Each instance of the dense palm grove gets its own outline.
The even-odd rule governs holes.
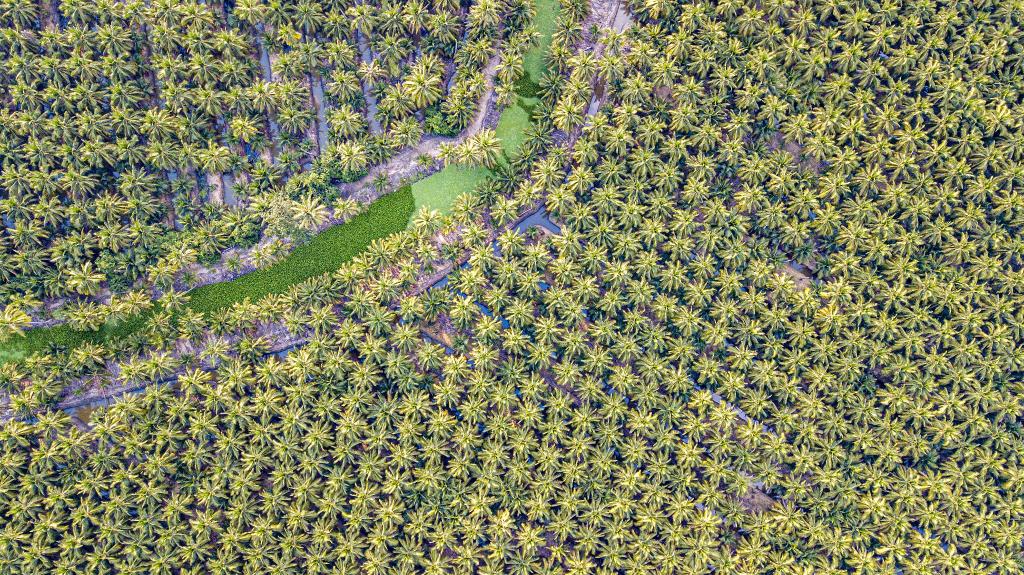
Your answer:
[[[309,213],[332,206],[338,194],[332,184],[359,179],[369,168],[430,133],[452,135],[464,128],[476,110],[485,85],[484,70],[494,58],[499,88],[506,93],[523,72],[516,64],[531,40],[531,3],[515,0],[405,2],[336,0],[207,2],[188,1],[106,2],[12,0],[0,6],[0,91],[0,218],[0,306],[11,304],[24,311],[54,297],[96,302],[131,288],[165,284],[193,262],[214,263],[226,246],[252,245],[265,227],[278,235],[305,226]]]
[[[15,573],[1021,573],[1024,512],[1024,294],[1022,165],[1023,11],[1010,2],[647,1],[630,4],[635,23],[626,33],[606,33],[597,51],[583,51],[587,4],[564,2],[538,116],[521,158],[446,218],[422,214],[411,229],[374,246],[352,265],[260,304],[242,304],[203,325],[168,319],[149,327],[149,341],[117,356],[93,347],[3,367],[0,382],[13,393],[18,415],[0,431],[0,568]],[[88,424],[40,407],[37,394],[81,380],[165,382],[92,414]],[[540,201],[561,230],[506,228]],[[284,356],[268,355],[277,324],[308,341]],[[423,281],[454,261],[448,280],[426,289]]]

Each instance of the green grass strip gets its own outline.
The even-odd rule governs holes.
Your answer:
[[[539,81],[546,70],[546,59],[552,40],[553,34],[556,30],[557,20],[560,10],[560,0],[536,0],[535,4],[536,8],[535,21],[537,29],[540,34],[539,44],[524,55],[524,69],[534,84]],[[516,89],[521,95],[527,97],[533,96],[536,94],[523,93]]]
[[[415,208],[415,202],[411,188],[406,186],[372,203],[367,210],[344,223],[327,229],[293,251],[286,257],[271,267],[244,275],[231,281],[202,286],[189,292],[191,309],[207,314],[221,310],[246,298],[256,301],[269,294],[285,292],[292,286],[312,277],[335,271],[367,248],[372,241],[404,230]],[[21,359],[33,353],[46,351],[51,344],[70,349],[87,342],[102,343],[123,339],[143,328],[154,311],[150,310],[94,331],[76,331],[66,325],[28,330],[23,336],[13,338],[0,346],[0,364]]]
[[[102,343],[124,338],[145,326],[146,322],[153,313],[153,309],[119,321],[106,324],[94,331],[77,331],[65,324],[52,327],[27,330],[23,336],[13,338],[0,346],[0,364],[22,359],[34,353],[46,351],[52,345],[72,349],[87,342]]]
[[[291,252],[286,258],[270,267],[252,272],[230,281],[205,285],[189,292],[191,309],[204,313],[218,311],[246,298],[256,301],[270,294],[285,292],[291,287],[310,278],[334,271],[366,249],[372,241],[404,230],[416,207],[411,187],[404,187],[377,200],[365,211],[345,223],[328,228]]]
[[[517,102],[513,105],[508,107],[501,115],[496,130],[496,134],[501,141],[503,151],[507,157],[511,159],[518,155],[518,151],[526,138],[526,131],[531,123],[532,110],[538,103],[537,99],[517,98]]]

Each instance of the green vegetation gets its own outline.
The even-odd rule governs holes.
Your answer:
[[[280,293],[288,287],[308,277],[334,269],[349,257],[350,250],[363,250],[369,243],[358,238],[360,231],[331,228],[316,236],[284,261],[269,269],[257,271],[225,283],[205,285],[190,293],[190,308],[204,313],[220,309],[247,297],[254,300],[267,294]],[[456,197],[469,192],[491,173],[486,169],[450,165],[440,172],[413,184],[415,207],[411,214],[399,204],[398,197],[404,197],[403,189],[379,208],[396,207],[393,217],[377,215],[382,225],[380,234],[394,232],[399,218],[407,222],[423,207],[445,213],[451,209]],[[145,313],[104,325],[94,331],[74,329],[67,325],[25,330],[25,334],[0,345],[0,363],[25,357],[29,354],[47,349],[51,344],[70,349],[87,342],[102,343],[123,339],[142,326],[151,313]],[[511,158],[521,142],[530,118],[532,99],[519,98],[516,104],[504,110],[497,129],[504,153]],[[526,52],[532,59],[543,62],[543,56],[550,43],[553,26],[543,25],[539,28],[544,33],[539,44]],[[536,85],[536,79],[540,77],[539,69],[528,70],[515,84],[520,91]],[[208,257],[215,253],[208,250],[208,246],[217,246],[216,242],[211,242],[207,232],[198,236],[200,251]],[[538,3],[538,15],[548,14],[557,9],[558,0],[543,0]],[[293,208],[296,220],[309,211],[307,206],[297,202]],[[345,241],[354,240],[348,249],[341,247]],[[181,268],[187,261],[179,261],[176,265]],[[238,228],[243,228],[236,221],[230,220]],[[267,221],[269,227],[280,224]],[[506,48],[515,51],[515,44]]]
[[[526,130],[530,125],[532,118],[532,113],[538,101],[534,98],[525,98],[519,97],[516,104],[503,111],[495,131],[501,141],[504,154],[509,158],[514,157],[525,140]]]
[[[412,184],[412,193],[415,199],[415,210],[409,219],[422,208],[437,210],[443,214],[448,212],[457,197],[470,192],[478,185],[486,180],[491,174],[490,170],[483,167],[477,167],[450,165],[437,172]]]
[[[403,230],[415,210],[415,202],[412,190],[407,186],[377,200],[364,212],[344,223],[330,227],[293,251],[283,259],[268,268],[252,272],[230,281],[202,286],[189,292],[189,309],[204,313],[211,313],[247,298],[254,301],[273,293],[282,293],[292,286],[312,277],[333,271],[363,251],[372,241]],[[144,326],[153,313],[149,311],[101,328],[95,331],[76,331],[65,325],[27,330],[24,335],[14,337],[0,345],[0,364],[22,358],[29,354],[46,350],[50,344],[66,348],[74,348],[85,342],[104,343],[124,339]]]
[[[540,36],[538,45],[535,49],[531,49],[523,58],[523,67],[526,73],[523,77],[522,84],[516,87],[521,90],[523,86],[535,85],[547,70],[546,59],[551,47],[553,36],[556,30],[559,15],[561,11],[561,6],[559,0],[536,0],[534,4],[536,12],[534,22]],[[520,94],[532,98],[534,93]]]
[[[342,224],[332,226],[297,248],[281,261],[267,268],[249,273],[230,281],[206,285],[189,292],[189,308],[206,313],[217,311],[246,298],[256,301],[269,294],[280,293],[309,278],[334,271],[360,253],[373,241],[403,230],[417,208],[412,189],[407,185],[397,191],[384,196],[370,205],[368,209]]]
[[[13,337],[0,345],[0,365],[12,361],[20,360],[34,353],[46,351],[52,346],[68,349],[75,348],[86,342],[100,344],[121,340],[145,326],[152,314],[151,310],[120,321],[106,325],[95,331],[82,331],[74,330],[66,324],[43,328],[36,328],[25,331],[24,335]]]
[[[485,65],[499,52],[509,61],[518,61],[529,45],[530,0],[407,1],[388,0],[272,2],[268,0],[94,3],[63,0],[15,0],[0,5],[0,94],[0,118],[0,307],[15,306],[19,311],[0,318],[0,337],[25,325],[28,310],[44,313],[46,301],[61,297],[69,306],[93,304],[110,290],[116,293],[167,285],[195,262],[217,261],[225,247],[253,245],[263,232],[281,237],[283,228],[316,229],[307,208],[317,200],[330,201],[334,184],[354,178],[432,129],[458,133],[470,122],[481,99]],[[503,75],[496,83],[511,86],[522,72]]]
[[[522,154],[503,166],[482,192],[441,218],[416,218],[405,232],[391,234],[331,276],[258,302],[239,302],[209,315],[156,311],[144,334],[118,347],[89,346],[0,367],[0,392],[11,418],[0,429],[0,574],[559,575],[1024,575],[1024,208],[1020,162],[1024,155],[1024,11],[1011,1],[632,0],[623,33],[604,31],[591,46],[583,22],[608,19],[583,0],[564,0],[551,41],[551,70]],[[146,388],[107,407],[85,406],[79,419],[53,408],[59,396],[84,382],[98,394],[110,384]],[[401,2],[382,2],[378,25],[394,37],[419,26]],[[468,11],[470,21],[493,19],[499,2],[459,3],[439,0],[432,5]],[[551,218],[560,231],[508,230],[505,224],[529,210],[531,224]],[[500,142],[470,141],[491,161]],[[318,205],[298,195],[305,217],[316,220]],[[410,187],[400,205],[412,210],[418,199]],[[598,86],[603,106],[588,116]],[[262,0],[237,0],[238,11]]]

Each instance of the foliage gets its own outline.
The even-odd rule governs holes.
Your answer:
[[[188,308],[199,313],[209,314],[246,299],[255,301],[270,294],[281,293],[309,278],[333,271],[362,251],[374,240],[403,230],[416,208],[411,188],[405,187],[383,197],[369,206],[366,210],[345,222],[328,228],[272,266],[246,274],[234,280],[207,285],[190,291]],[[0,345],[0,364],[51,348],[72,349],[84,343],[112,343],[123,340],[144,327],[152,315],[153,309],[137,314],[132,314],[126,319],[100,321],[98,329],[78,330],[67,324],[52,327],[27,330],[24,335],[14,336]]]
[[[490,173],[486,168],[451,165],[440,171],[412,184],[411,189],[416,202],[416,207],[412,217],[422,209],[437,210],[442,213],[448,213],[456,197],[470,192],[478,185],[487,179]]]
[[[456,201],[447,217],[420,211],[407,231],[373,242],[347,265],[258,302],[237,302],[204,324],[189,321],[186,302],[169,295],[161,306],[181,308],[178,319],[157,309],[141,340],[115,354],[96,346],[0,368],[14,417],[0,429],[0,570],[25,572],[522,573],[1021,573],[1024,569],[1024,428],[1024,297],[1019,162],[1024,80],[1020,13],[1011,3],[862,3],[646,0],[631,3],[636,24],[626,33],[607,32],[593,52],[583,42],[586,2],[563,3],[537,108],[521,157],[496,168],[477,196]],[[79,423],[63,412],[44,411],[70,380],[148,387]],[[494,17],[478,7],[469,19],[485,23]]]
[[[476,111],[487,61],[507,44],[518,52],[532,9],[524,0],[400,3],[376,0],[354,4],[315,0],[295,4],[264,1],[124,3],[30,2],[18,0],[0,12],[0,55],[5,63],[0,82],[5,97],[0,115],[0,305],[66,300],[101,303],[108,292],[168,283],[196,262],[216,262],[226,247],[254,244],[263,213],[250,200],[275,193],[314,161],[336,180],[321,182],[317,194],[328,198],[323,187],[356,179],[397,150],[419,141],[423,109],[442,108],[447,122],[457,132]],[[37,315],[48,315],[49,307],[18,306]]]

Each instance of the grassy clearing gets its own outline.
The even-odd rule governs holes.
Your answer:
[[[524,69],[534,82],[539,81],[546,70],[545,59],[551,44],[553,34],[556,28],[556,23],[560,8],[559,0],[537,0],[535,4],[536,10],[535,23],[540,34],[539,45],[527,53],[524,58]]]
[[[525,140],[526,130],[531,121],[531,111],[538,102],[536,98],[519,98],[516,104],[508,108],[502,113],[495,132],[501,141],[503,151],[507,157],[512,158],[517,155],[521,145]]]
[[[489,177],[490,171],[482,167],[473,167],[461,166],[452,164],[428,177],[414,183],[411,188],[415,203],[413,216],[423,208],[447,213],[458,196],[470,192]]]
[[[292,286],[314,276],[332,272],[361,252],[375,239],[382,238],[405,229],[415,206],[412,190],[407,186],[374,202],[367,210],[345,223],[329,228],[295,250],[285,258],[269,268],[252,272],[234,280],[200,287],[189,292],[191,309],[204,313],[216,312],[246,298],[255,301],[269,294],[283,292]],[[71,349],[87,342],[102,343],[125,338],[144,327],[153,310],[113,324],[108,324],[95,331],[75,331],[66,325],[28,330],[23,336],[12,339],[0,346],[0,364],[23,358],[33,353],[45,351],[52,345]]]
[[[415,208],[413,216],[423,208],[440,211],[443,215],[448,213],[457,197],[470,192],[490,176],[492,171],[482,167],[469,167],[452,164],[426,178],[412,184],[412,193],[415,200]],[[525,140],[526,130],[531,121],[531,111],[538,102],[537,98],[518,98],[517,102],[503,111],[500,117],[495,131],[502,144],[502,150],[506,157],[512,158]]]

